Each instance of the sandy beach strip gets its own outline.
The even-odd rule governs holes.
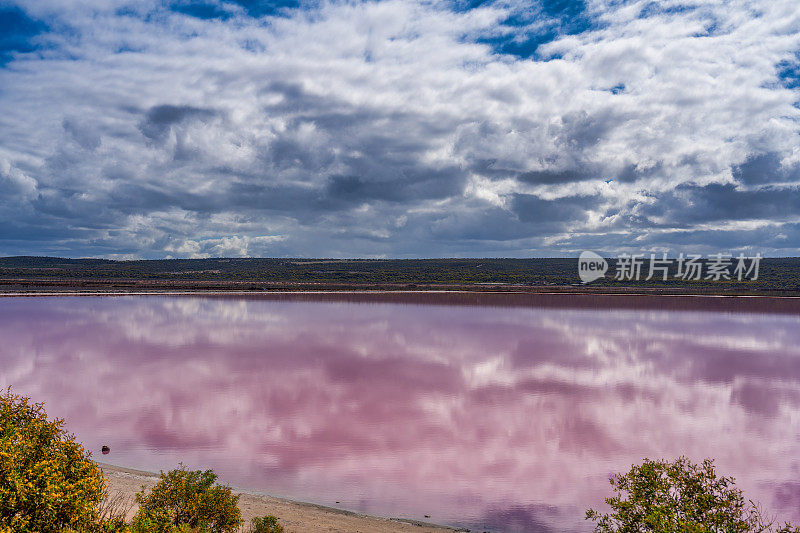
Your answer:
[[[247,531],[247,526],[252,518],[271,514],[279,518],[279,522],[287,533],[326,532],[344,532],[377,533],[383,532],[438,533],[469,530],[458,529],[410,520],[376,517],[310,503],[300,502],[243,491],[235,490],[240,495],[239,506],[246,524],[242,531]],[[149,489],[157,483],[158,475],[154,473],[125,468],[102,463],[98,463],[106,477],[110,496],[121,495],[131,507],[128,516],[129,520],[135,513],[134,495],[144,486]]]

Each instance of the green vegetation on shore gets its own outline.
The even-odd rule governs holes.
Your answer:
[[[591,509],[587,511],[586,518],[596,522],[595,533],[799,533],[800,529],[785,523],[781,526],[775,526],[775,520],[766,518],[758,505],[744,498],[742,491],[734,486],[734,478],[717,476],[712,460],[707,459],[700,464],[693,463],[683,456],[672,462],[645,459],[641,465],[633,465],[628,473],[611,475],[610,482],[615,494],[605,500],[612,512],[602,513]]]

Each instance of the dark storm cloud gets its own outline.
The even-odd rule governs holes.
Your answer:
[[[118,180],[106,198],[107,204],[115,207],[121,213],[132,214],[173,207],[179,207],[187,210],[205,212],[214,211],[215,199],[196,195],[188,191],[179,190],[175,191],[168,189],[162,185],[155,183],[132,183]]]
[[[47,217],[37,223],[33,220],[27,221],[14,221],[9,224],[0,226],[0,240],[19,241],[26,243],[34,243],[37,245],[42,244],[38,241],[47,241],[54,238],[62,240],[75,239],[83,239],[91,236],[91,232],[89,229],[79,230],[71,228],[57,226],[58,219]],[[53,224],[53,230],[49,229]]]
[[[800,163],[788,168],[781,166],[781,154],[774,152],[761,154],[752,155],[742,164],[733,167],[732,172],[733,176],[740,182],[748,185],[781,182],[789,181],[796,182],[800,181]]]
[[[309,145],[289,136],[278,136],[263,151],[263,157],[264,163],[281,170],[286,169],[300,169],[310,172],[317,172],[335,163],[335,153],[327,147],[317,147]]]
[[[587,211],[597,204],[600,199],[596,196],[579,196],[565,197],[552,200],[547,200],[532,194],[515,194],[512,199],[512,209],[522,222],[547,225],[573,221],[581,221],[585,218]]]
[[[657,176],[661,171],[661,164],[648,168],[640,168],[634,164],[628,164],[617,170],[606,170],[588,162],[581,165],[566,169],[553,169],[529,171],[520,174],[516,177],[520,182],[536,185],[550,185],[567,184],[591,180],[600,181],[616,181],[622,183],[634,183],[640,180]]]
[[[325,188],[325,198],[333,204],[341,202],[348,203],[358,203],[373,200],[381,200],[393,202],[407,202],[418,200],[447,198],[462,192],[465,176],[459,169],[455,168],[440,170],[420,168],[416,169],[412,168],[406,169],[400,169],[397,178],[380,181],[370,181],[366,176],[374,176],[374,173],[365,173],[361,176],[331,176]]]
[[[183,123],[190,120],[203,120],[215,116],[216,112],[213,110],[200,108],[188,105],[165,105],[154,106],[147,111],[144,118],[140,124],[139,128],[143,135],[152,140],[162,140],[169,131],[172,126]]]
[[[227,201],[240,205],[260,210],[269,210],[291,212],[302,214],[306,210],[310,210],[318,198],[318,191],[309,188],[295,185],[276,185],[262,184],[255,182],[234,182],[229,186]]]
[[[749,253],[755,253],[767,248],[775,249],[786,248],[788,243],[796,242],[798,235],[797,229],[791,230],[791,224],[784,224],[779,226],[771,225],[752,230],[735,228],[725,229],[679,230],[666,230],[654,232],[637,238],[635,242],[635,249],[645,250],[666,247],[671,250],[685,250],[694,249],[696,253],[728,253],[732,250],[747,249]],[[629,236],[617,242],[615,246],[633,246]],[[697,243],[703,243],[703,249],[697,249]],[[646,225],[641,225],[637,227],[649,227]]]
[[[430,146],[424,140],[447,134],[451,128],[432,117],[413,113],[402,113],[375,108],[356,108],[342,101],[311,94],[297,84],[271,83],[264,92],[281,94],[281,102],[264,107],[268,116],[277,115],[290,117],[284,130],[274,138],[260,154],[265,167],[280,171],[292,169],[323,178],[322,186],[316,189],[316,201],[307,203],[305,207],[327,210],[343,209],[369,201],[408,203],[422,200],[447,198],[462,193],[468,175],[454,164],[436,169],[421,162],[421,156]],[[318,135],[325,135],[325,144],[319,145],[304,139],[300,132],[310,125]],[[246,187],[255,193],[260,183],[269,182],[268,173],[262,178],[249,179]],[[388,124],[404,124],[405,134],[399,136],[387,129]],[[339,172],[330,172],[338,166]]]
[[[429,215],[420,221],[420,225],[428,229],[432,238],[442,242],[465,241],[479,242],[484,241],[501,241],[531,237],[535,232],[530,225],[521,224],[515,215],[507,210],[497,207],[486,207],[477,205],[467,212],[458,211],[439,215]]]
[[[79,146],[84,149],[91,150],[96,149],[101,143],[101,135],[89,125],[82,123],[79,119],[73,118],[65,118],[62,123],[62,127]]]
[[[523,182],[533,184],[545,184],[543,185],[568,183],[598,178],[599,174],[588,169],[584,168],[577,168],[566,170],[541,170],[525,172],[517,176],[517,179]]]
[[[579,151],[587,149],[595,145],[612,130],[617,119],[613,116],[591,115],[583,111],[562,115],[560,124],[551,129],[557,143],[568,148]]]
[[[609,175],[607,179],[612,179],[619,182],[626,183],[634,183],[640,180],[655,177],[660,175],[664,176],[663,166],[661,162],[651,167],[641,168],[634,164],[629,164],[625,165],[618,171]]]
[[[667,219],[658,225],[665,226],[677,226],[716,221],[785,218],[800,214],[800,187],[762,187],[752,190],[740,189],[732,184],[710,184],[705,186],[693,185],[679,185],[674,191],[657,197],[656,203],[642,207],[639,211],[642,216],[649,218],[657,217]]]

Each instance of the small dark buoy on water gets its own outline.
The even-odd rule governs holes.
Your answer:
[[[110,447],[106,445],[103,445],[101,449],[101,451],[103,455],[107,455],[110,451]]]

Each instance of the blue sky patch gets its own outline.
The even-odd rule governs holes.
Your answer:
[[[592,19],[587,13],[586,6],[583,0],[541,0],[516,10],[501,22],[500,33],[489,36],[481,37],[476,41],[492,46],[494,53],[511,55],[524,59],[532,58],[541,59],[537,51],[540,46],[553,41],[564,35],[573,35],[592,29],[594,24]],[[480,1],[480,5],[487,4]]]
[[[464,12],[493,4],[495,0],[453,0],[453,10],[457,12]]]
[[[0,65],[4,65],[12,59],[15,52],[31,52],[37,48],[32,41],[34,37],[47,30],[47,26],[42,22],[30,18],[24,11],[17,7],[10,7],[0,6]]]
[[[792,61],[783,61],[777,65],[777,74],[780,86],[789,89],[796,89],[800,88],[800,53],[798,53]]]
[[[206,20],[209,19],[226,19],[231,15],[218,5],[213,3],[191,2],[180,2],[172,5],[170,10],[194,17]]]
[[[223,4],[227,3],[232,6],[239,6],[251,17],[273,16],[282,14],[286,11],[300,7],[301,2],[297,0],[234,0],[227,2],[195,2],[188,0],[172,3],[171,10],[202,19],[226,19],[230,17],[230,10],[226,10]]]
[[[235,0],[234,3],[244,8],[248,15],[255,17],[278,15],[287,10],[300,7],[301,2],[297,0]]]

